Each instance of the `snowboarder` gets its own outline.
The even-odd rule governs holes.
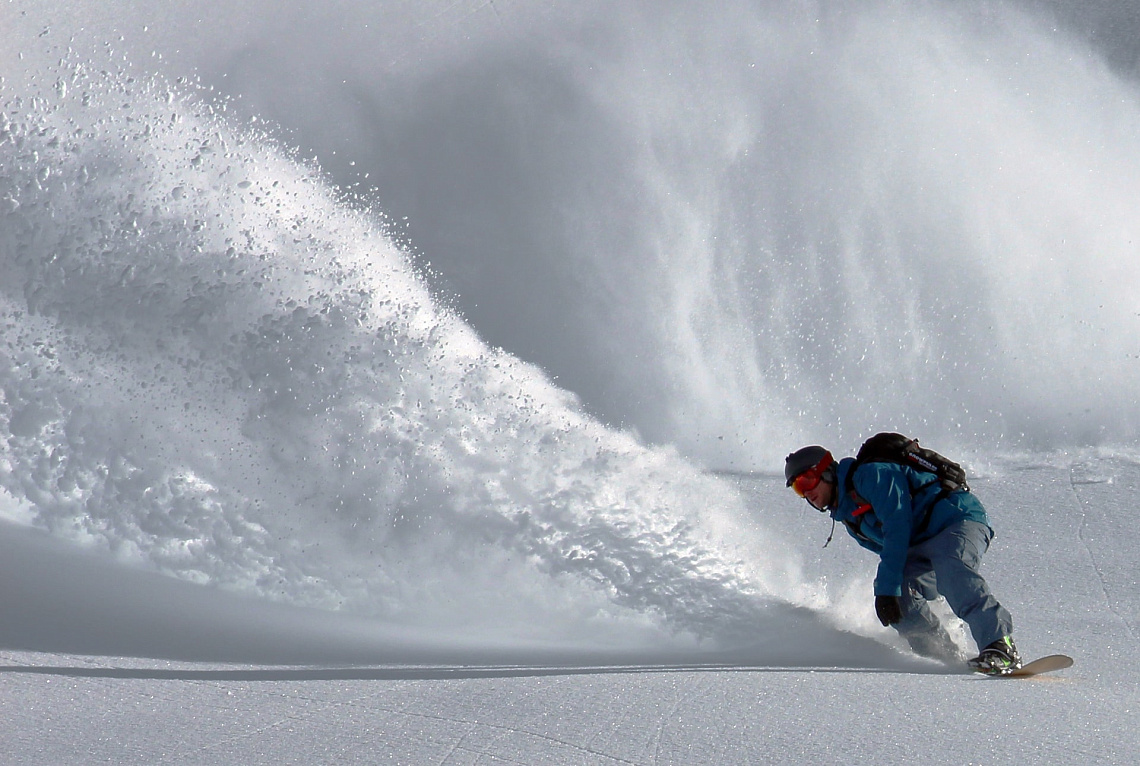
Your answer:
[[[968,663],[977,671],[999,676],[1020,668],[1022,662],[1012,639],[1012,617],[993,595],[978,569],[993,536],[983,504],[967,489],[945,493],[933,474],[892,462],[867,462],[856,465],[855,457],[835,461],[828,449],[810,445],[787,455],[785,467],[786,484],[818,510],[843,524],[860,545],[880,556],[874,587],[876,616],[884,626],[893,626],[916,653],[950,662],[962,660],[960,652],[926,602],[942,595],[956,615],[966,622],[981,652]],[[847,473],[854,470],[851,483]]]

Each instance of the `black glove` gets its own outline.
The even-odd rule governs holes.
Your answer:
[[[889,626],[899,622],[902,618],[902,614],[900,598],[896,596],[879,595],[875,597],[875,610],[879,620],[883,626]]]

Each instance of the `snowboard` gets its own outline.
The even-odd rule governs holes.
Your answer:
[[[1024,678],[1031,677],[1041,674],[1071,667],[1074,663],[1073,659],[1065,655],[1056,654],[1043,657],[1025,664],[1019,669],[1004,675],[992,675],[978,671],[974,671],[993,678]]]

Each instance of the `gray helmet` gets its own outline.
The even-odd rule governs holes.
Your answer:
[[[795,479],[801,474],[818,466],[821,471],[826,469],[834,461],[830,452],[821,446],[814,445],[802,448],[788,455],[785,461],[785,470],[786,486],[790,487]]]

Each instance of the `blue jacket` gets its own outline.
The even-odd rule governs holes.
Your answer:
[[[846,490],[847,475],[854,463],[854,458],[845,458],[837,464],[837,487],[834,507],[830,509],[832,518],[844,524],[860,545],[880,555],[880,561],[874,585],[874,595],[902,595],[903,574],[909,547],[933,537],[951,525],[967,519],[989,525],[985,509],[971,492],[957,491],[939,500],[942,491],[933,474],[897,464],[877,462],[860,465],[854,475],[854,491],[871,507],[861,506]],[[924,529],[919,529],[930,510],[930,520]]]

